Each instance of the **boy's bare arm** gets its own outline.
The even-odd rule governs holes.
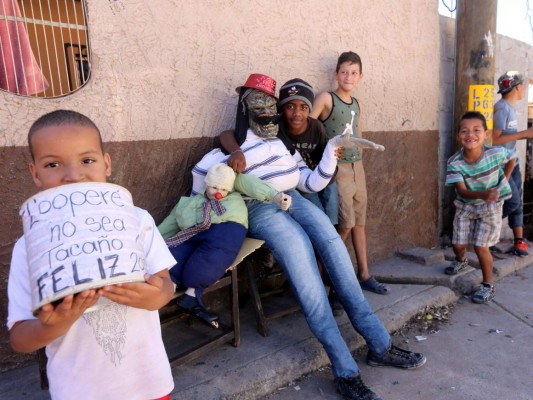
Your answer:
[[[74,295],[66,296],[61,303],[55,306],[48,304],[42,307],[38,315],[38,319],[19,321],[14,324],[10,331],[10,341],[14,350],[25,353],[34,351],[47,345],[56,339],[64,335],[86,310],[97,302],[99,296],[95,290],[87,290]]]
[[[227,130],[223,132],[219,136],[221,144],[226,151],[230,153],[227,163],[236,173],[241,173],[245,170],[246,166],[246,160],[243,152],[240,148],[235,138],[234,131],[232,130]]]
[[[332,107],[332,100],[330,92],[323,92],[318,95],[315,99],[312,110],[310,114],[310,117],[324,121],[330,115]]]
[[[363,132],[362,125],[362,114],[363,106],[361,102],[359,100],[359,109],[358,126],[358,134],[362,139],[362,130]]]
[[[149,310],[157,310],[166,305],[170,300],[174,292],[174,287],[170,278],[169,272],[166,268],[154,275],[145,274],[145,282],[125,283],[115,285],[107,286],[98,291],[101,295],[117,303],[137,308]]]
[[[467,188],[464,182],[457,182],[455,185],[456,189],[460,196],[466,199],[482,199],[488,203],[492,203],[496,202],[499,198],[499,191],[497,188],[493,188],[485,190],[478,190],[476,191],[467,189]]]
[[[504,135],[502,130],[498,130],[494,129],[492,135],[492,141],[493,145],[501,145],[512,141],[524,139],[533,139],[533,128],[528,129],[516,133],[508,134]]]
[[[506,163],[504,169],[504,173],[508,181],[510,180],[510,177],[515,166],[516,162],[516,158],[513,158]]]

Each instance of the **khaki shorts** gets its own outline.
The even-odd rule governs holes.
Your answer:
[[[366,222],[367,196],[366,181],[362,160],[354,163],[339,163],[337,173],[335,177],[339,195],[339,228],[351,228],[357,225],[365,226]]]

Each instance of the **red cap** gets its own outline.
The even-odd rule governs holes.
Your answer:
[[[248,78],[245,84],[236,88],[236,92],[239,93],[241,88],[244,87],[260,90],[261,91],[276,98],[275,94],[276,86],[276,81],[272,78],[266,75],[260,74],[251,74]]]

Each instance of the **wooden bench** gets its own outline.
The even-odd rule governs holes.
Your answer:
[[[183,363],[189,361],[209,352],[214,348],[221,344],[231,341],[234,347],[238,347],[240,343],[239,299],[238,292],[237,266],[243,261],[247,270],[251,269],[249,256],[264,243],[264,241],[250,238],[246,238],[234,262],[228,267],[224,276],[203,292],[206,293],[225,287],[230,287],[231,320],[229,325],[220,324],[218,329],[211,328],[213,332],[213,335],[190,348],[183,349],[174,354],[169,354],[168,349],[169,362],[178,362]],[[176,292],[167,306],[163,307],[160,311],[162,327],[188,315],[180,310],[175,311],[169,314],[165,313],[165,309],[169,307],[174,303],[174,299],[184,292]],[[41,385],[41,389],[48,389],[48,382],[46,370],[47,360],[46,354],[44,348],[37,351]]]
[[[248,277],[249,291],[253,307],[255,311],[256,319],[256,326],[258,331],[262,336],[266,337],[269,335],[268,326],[269,321],[300,311],[300,307],[295,303],[283,309],[275,311],[266,310],[264,305],[261,299],[276,295],[283,294],[289,291],[289,286],[287,280],[281,289],[274,289],[267,292],[260,293],[258,286],[258,282],[281,277],[285,280],[284,274],[279,265],[275,265],[266,273],[258,277],[250,264],[246,269]]]
[[[240,343],[239,299],[238,292],[237,266],[243,262],[246,270],[251,270],[251,265],[249,256],[264,243],[264,241],[250,238],[246,238],[235,260],[227,270],[224,276],[204,291],[205,294],[224,287],[230,287],[231,322],[228,326],[219,321],[219,325],[218,329],[210,328],[214,334],[190,348],[179,351],[175,354],[168,354],[169,350],[167,347],[167,352],[170,362],[177,362],[184,363],[207,353],[217,346],[224,343],[231,341],[234,347],[238,347]],[[189,314],[187,314],[178,310],[170,315],[162,317],[161,322],[162,326]],[[182,294],[177,292],[173,295],[173,299]]]

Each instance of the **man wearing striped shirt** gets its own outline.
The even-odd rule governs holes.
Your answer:
[[[454,275],[468,267],[468,260],[466,256],[467,245],[473,245],[481,267],[483,278],[482,284],[472,297],[472,301],[476,303],[487,303],[494,297],[493,272],[493,261],[489,247],[496,244],[499,240],[502,223],[501,217],[503,201],[511,197],[511,190],[508,180],[513,170],[516,160],[515,152],[503,147],[491,147],[484,144],[485,140],[489,134],[484,116],[478,112],[467,112],[462,116],[456,137],[462,148],[448,160],[447,168],[446,185],[455,185],[456,199],[454,203],[456,211],[453,223],[453,248],[456,258],[449,267],[444,270],[447,275]]]

